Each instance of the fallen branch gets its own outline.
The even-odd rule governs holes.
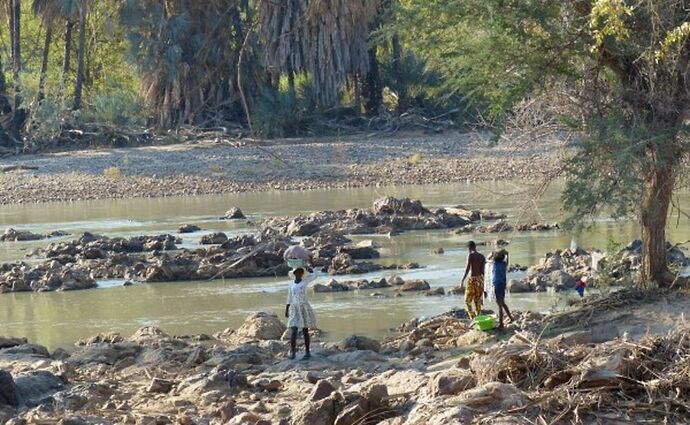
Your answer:
[[[214,280],[222,276],[229,271],[233,269],[242,263],[249,258],[255,255],[260,251],[266,248],[267,242],[263,244],[257,245],[252,251],[230,265],[224,268],[208,280]]]

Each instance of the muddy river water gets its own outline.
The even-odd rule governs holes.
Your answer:
[[[553,184],[541,198],[533,199],[518,182],[496,182],[477,185],[455,184],[320,191],[250,193],[182,198],[138,199],[6,206],[0,207],[0,228],[28,229],[40,233],[62,230],[75,235],[85,231],[111,236],[174,233],[180,224],[198,224],[205,231],[183,236],[183,247],[195,247],[203,232],[222,231],[232,235],[256,230],[245,222],[219,221],[218,217],[231,207],[238,206],[253,220],[274,215],[293,215],[302,212],[370,206],[373,200],[386,196],[419,198],[429,208],[462,204],[472,208],[484,208],[507,213],[514,219],[520,217],[549,223],[563,219],[560,200],[561,185]],[[72,292],[0,294],[0,335],[25,336],[33,342],[55,348],[59,346],[69,348],[77,339],[101,332],[112,331],[128,335],[143,325],[156,325],[173,334],[213,333],[229,327],[236,329],[249,314],[258,311],[283,312],[286,294],[286,278],[144,284],[122,287],[123,281],[100,281],[98,289]],[[371,297],[372,291],[310,295],[319,323],[329,340],[355,333],[379,337],[411,317],[434,315],[462,305],[463,299],[457,296],[427,297],[421,294],[392,297],[392,291],[383,291],[386,297]],[[467,252],[465,246],[468,240],[494,239],[497,235],[457,235],[444,231],[409,232],[398,236],[362,236],[354,239],[372,239],[381,246],[382,263],[416,262],[426,267],[402,273],[401,277],[427,279],[432,286],[454,287],[461,276]],[[610,239],[625,245],[638,234],[637,224],[600,219],[586,232],[576,235],[561,231],[499,234],[510,242],[511,262],[527,265],[535,264],[547,251],[570,246],[573,236],[580,246],[604,249]],[[544,312],[564,305],[571,294],[509,294],[507,303],[517,309],[528,309]],[[0,262],[20,260],[29,250],[47,245],[48,241],[0,243]],[[669,238],[676,243],[690,239],[690,219],[674,216],[669,227]],[[679,197],[680,207],[690,208],[690,193],[684,191]],[[432,248],[444,247],[444,255],[432,255]],[[391,272],[360,276],[367,278],[390,276]]]

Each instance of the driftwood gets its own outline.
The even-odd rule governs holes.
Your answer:
[[[224,274],[238,266],[248,259],[255,255],[260,251],[266,248],[269,243],[264,243],[258,245],[250,252],[233,263],[228,266],[224,268],[208,280],[214,280],[224,275]]]
[[[17,165],[12,165],[8,166],[0,167],[0,172],[4,173],[13,171],[18,170],[36,170],[39,168],[35,166]]]

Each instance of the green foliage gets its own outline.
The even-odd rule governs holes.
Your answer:
[[[624,218],[637,211],[642,190],[642,154],[648,141],[655,136],[642,125],[631,123],[622,127],[620,123],[628,121],[620,109],[606,117],[590,120],[588,136],[579,141],[577,153],[567,162],[567,174],[568,178],[562,197],[565,208],[572,213],[564,223],[565,228],[581,227],[587,219],[593,218],[603,205],[613,218]]]
[[[271,138],[292,137],[309,133],[312,129],[315,113],[310,107],[307,85],[298,88],[296,95],[292,95],[288,90],[264,89],[254,105],[252,120],[255,132],[262,137]]]
[[[84,111],[83,120],[87,122],[102,123],[118,126],[139,126],[144,124],[143,111],[142,103],[137,93],[132,91],[126,87],[113,87],[106,90],[100,91],[91,98],[89,107]]]
[[[617,286],[623,286],[625,287],[634,285],[633,278],[628,264],[623,261],[622,248],[622,244],[614,239],[610,237],[607,241],[606,251],[607,257],[600,262],[600,267],[596,277],[596,286],[604,296],[608,295],[611,291],[612,287]]]

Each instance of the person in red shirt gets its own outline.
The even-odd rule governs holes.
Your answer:
[[[587,277],[586,276],[582,276],[576,283],[575,286],[575,290],[579,295],[581,299],[582,297],[583,299],[586,286]]]

